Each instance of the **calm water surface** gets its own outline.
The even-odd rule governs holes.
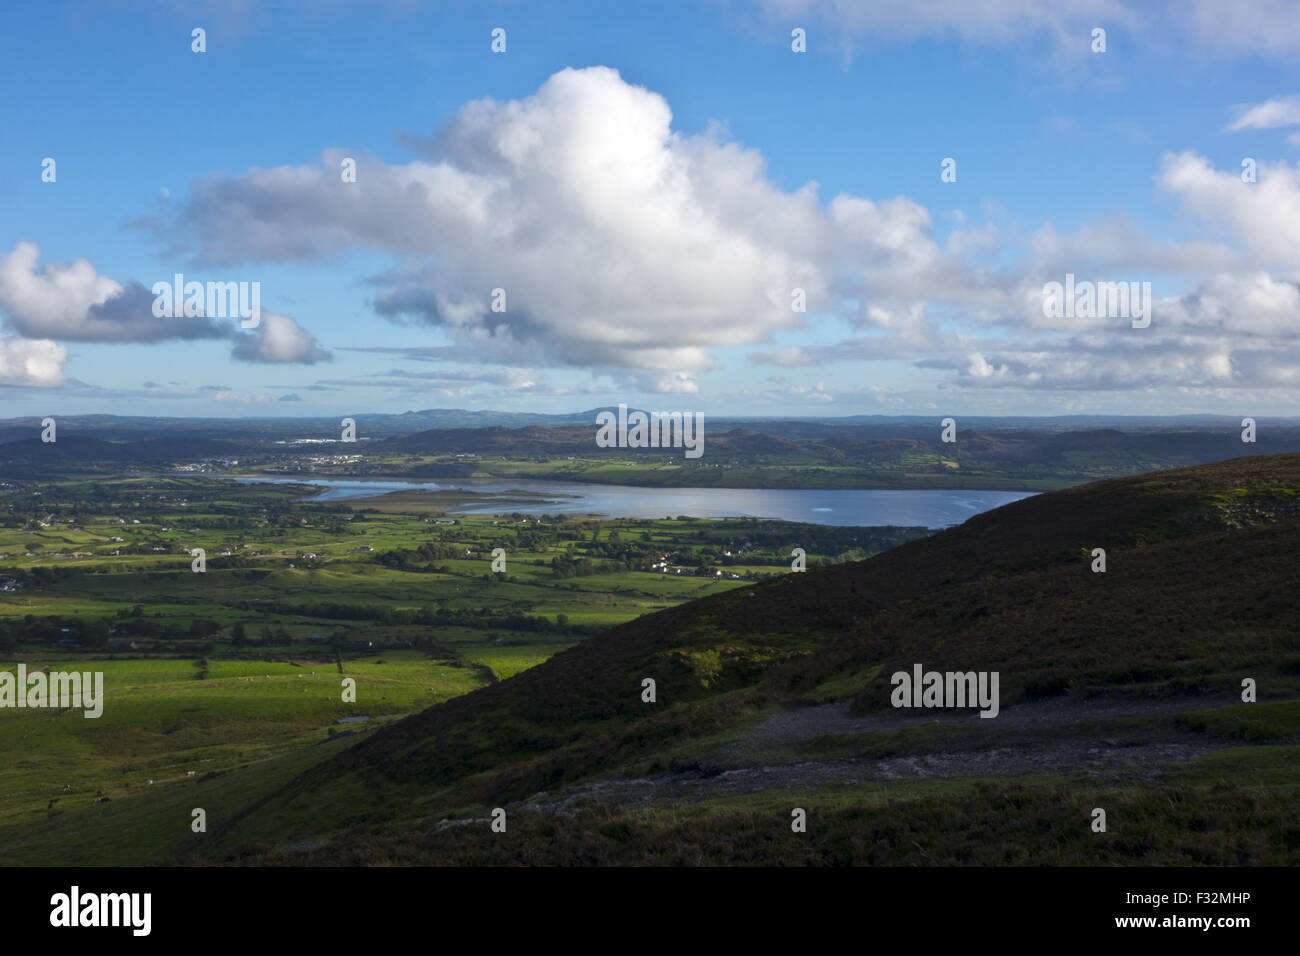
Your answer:
[[[341,501],[375,496],[398,490],[468,490],[480,492],[526,491],[546,496],[533,502],[504,504],[492,502],[472,503],[452,509],[457,513],[594,514],[609,517],[654,518],[683,515],[703,518],[756,517],[844,526],[898,525],[940,528],[962,523],[971,516],[1031,496],[1031,492],[938,490],[842,490],[693,488],[655,488],[522,479],[504,481],[491,479],[409,480],[319,478],[321,477],[234,479],[243,482],[307,483],[326,489],[312,501]]]

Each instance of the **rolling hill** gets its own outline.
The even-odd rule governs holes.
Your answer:
[[[551,863],[1300,862],[1300,832],[1290,820],[1300,776],[1300,456],[1279,454],[1105,481],[1029,498],[865,561],[797,574],[660,612],[607,631],[515,677],[413,715],[364,739],[205,833],[177,844],[167,861],[275,863]],[[938,671],[997,671],[1002,712],[991,721],[956,712],[894,710],[889,675],[917,663]],[[1089,830],[1088,812],[1110,806],[1114,826],[1103,835]],[[788,826],[792,806],[809,810],[809,832],[801,839]],[[491,832],[488,813],[500,806],[512,821],[506,834]],[[1259,703],[1240,702],[1245,678],[1257,682]],[[1094,548],[1106,549],[1106,573],[1092,571]],[[642,701],[643,679],[656,681],[656,702]]]

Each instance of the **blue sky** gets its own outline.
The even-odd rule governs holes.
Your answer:
[[[933,0],[899,16],[879,5],[807,0],[696,3],[55,3],[15,8],[0,42],[11,93],[0,107],[0,414],[326,415],[439,407],[566,411],[619,402],[729,414],[1298,413],[1300,369],[1300,6],[1292,0],[1170,4],[1077,0],[1048,4],[1002,0],[975,17],[964,3]],[[260,282],[263,323],[248,332],[221,318],[154,318],[142,292],[180,272],[193,281]],[[1043,284],[1072,274],[1095,281],[1151,282],[1151,326],[1137,329],[1123,315],[1049,321],[1040,310]],[[339,157],[357,159],[357,183],[341,182]],[[1240,181],[1244,157],[1259,164],[1255,183]],[[807,53],[791,51],[793,28],[806,30]],[[505,313],[490,311],[491,289],[505,289]],[[191,51],[192,28],[205,29],[207,52]],[[806,291],[807,312],[790,311],[793,288]],[[955,158],[956,182],[941,182],[940,163]],[[506,30],[506,52],[491,51],[491,30]],[[1091,50],[1094,27],[1106,29],[1106,52]],[[44,158],[56,160],[55,182],[41,181]]]

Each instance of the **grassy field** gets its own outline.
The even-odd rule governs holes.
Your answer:
[[[0,844],[7,859],[19,863],[29,839],[38,855],[55,831],[80,828],[76,821],[88,813],[115,819],[120,807],[168,807],[173,791],[251,768],[301,770],[325,751],[316,747],[342,731],[364,729],[469,691],[487,681],[475,667],[431,660],[416,651],[396,651],[379,658],[347,661],[346,676],[356,680],[356,703],[342,702],[341,676],[333,660],[258,661],[214,659],[203,672],[197,660],[146,658],[105,660],[63,657],[55,661],[30,655],[26,667],[102,672],[106,694],[101,718],[85,718],[80,710],[0,710],[0,751],[11,756],[0,768]],[[208,810],[228,813],[236,809],[222,798]],[[147,830],[150,811],[143,810],[140,825]],[[0,670],[15,670],[15,662],[4,662]]]
[[[507,514],[450,517],[412,496],[346,506],[300,501],[315,489],[294,485],[239,486],[200,477],[32,485],[0,499],[0,581],[15,578],[17,588],[0,592],[0,620],[76,617],[76,628],[99,619],[125,637],[204,638],[220,654],[242,624],[248,639],[282,652],[297,652],[312,635],[374,641],[393,636],[383,630],[406,623],[401,612],[446,611],[437,623],[456,633],[424,635],[457,645],[527,641],[546,626],[549,645],[665,607],[789,571],[791,548],[804,547],[810,567],[865,556],[926,533],[921,529],[848,529],[767,521],[601,520]],[[205,572],[194,574],[192,548],[205,551]],[[142,617],[152,628],[134,627]],[[505,565],[493,562],[497,548]]]
[[[422,494],[330,505],[301,500],[316,489],[295,485],[247,485],[190,477],[21,484],[0,499],[0,670],[102,672],[105,690],[103,717],[88,720],[77,710],[0,708],[0,845],[11,862],[133,863],[154,857],[190,833],[191,811],[200,806],[214,822],[392,720],[517,675],[609,626],[788,572],[791,547],[804,546],[811,567],[849,559],[924,535],[924,529],[849,529],[738,521],[557,519],[523,514],[451,516]],[[356,680],[356,702],[343,701],[343,678]],[[206,551],[204,572],[193,571],[194,548]],[[493,571],[494,548],[504,549],[505,571]]]

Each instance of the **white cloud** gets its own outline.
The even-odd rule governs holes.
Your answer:
[[[1038,281],[1061,280],[1065,272],[1117,278],[1119,274],[1176,275],[1197,277],[1209,272],[1239,268],[1245,260],[1240,251],[1223,243],[1197,239],[1172,241],[1155,239],[1139,224],[1129,219],[1112,215],[1095,221],[1082,223],[1073,233],[1061,234],[1050,223],[1032,235],[1029,245],[1029,258],[1025,266],[1027,276]]]
[[[231,358],[247,362],[315,364],[322,361],[331,361],[332,357],[328,351],[322,348],[314,337],[304,329],[291,317],[262,310],[260,323],[255,330],[239,337],[231,352]]]
[[[0,255],[0,308],[6,315],[6,324],[23,338],[6,339],[5,383],[11,378],[38,384],[59,384],[67,351],[52,340],[109,343],[150,343],[175,339],[234,339],[232,358],[252,362],[312,364],[332,358],[293,318],[262,310],[260,326],[253,332],[239,334],[232,321],[195,317],[158,317],[153,314],[154,295],[138,282],[121,283],[100,274],[89,260],[80,258],[69,264],[49,263],[37,269],[40,250],[34,242],[22,241],[8,255]]]
[[[277,401],[273,396],[260,393],[243,393],[223,390],[213,392],[210,400],[226,404],[265,404]]]
[[[1121,28],[1136,43],[1164,46],[1173,37],[1203,52],[1234,55],[1257,53],[1281,56],[1300,50],[1300,7],[1295,0],[1094,0],[981,0],[914,0],[910,3],[869,2],[865,0],[753,0],[755,7],[771,21],[808,27],[810,49],[818,42],[838,50],[852,40],[863,42],[910,40],[918,38],[958,39],[966,43],[1005,46],[1034,39],[1047,40],[1057,53],[1077,61],[1089,53],[1092,27]],[[826,29],[820,37],[812,33],[813,26]]]
[[[1192,0],[1190,12],[1191,34],[1207,49],[1230,53],[1260,53],[1277,56],[1300,53],[1300,4],[1293,0]],[[1167,0],[1168,21],[1175,24],[1183,22],[1188,14],[1186,0]]]
[[[62,367],[67,357],[67,349],[50,340],[30,340],[0,335],[0,385],[46,387],[62,385],[64,381]]]
[[[780,348],[758,352],[750,356],[750,360],[756,364],[763,364],[787,367],[797,367],[808,366],[816,364],[815,359],[809,355],[805,348],[798,346],[788,346]]]
[[[107,277],[98,275],[93,265],[87,259],[79,259],[69,265],[47,264],[37,274],[36,265],[40,253],[39,246],[31,242],[19,242],[11,253],[0,258],[0,305],[21,324],[38,324],[57,331],[71,330],[83,323],[89,310],[123,291],[121,285]]]
[[[1156,304],[1163,321],[1187,332],[1198,332],[1232,337],[1242,344],[1245,337],[1256,337],[1282,343],[1288,340],[1300,340],[1300,284],[1259,272],[1242,274],[1223,274],[1212,277],[1184,296]]]
[[[716,367],[710,349],[764,341],[774,331],[799,327],[801,316],[790,308],[793,288],[804,288],[810,300],[824,300],[827,278],[820,263],[832,241],[831,225],[812,187],[786,192],[767,179],[763,157],[713,131],[690,137],[671,130],[671,111],[662,96],[623,81],[615,70],[601,67],[557,72],[529,98],[507,102],[480,100],[464,106],[427,147],[436,161],[394,166],[375,161],[359,166],[358,184],[340,184],[332,151],[320,166],[255,170],[240,178],[195,182],[184,214],[174,221],[175,235],[200,235],[204,261],[232,261],[245,257],[276,260],[327,257],[355,246],[375,246],[401,257],[404,265],[377,280],[379,313],[391,318],[441,326],[458,342],[502,363],[573,365],[690,375]],[[506,312],[491,312],[493,288],[505,290]],[[683,380],[669,377],[666,387],[679,390]]]
[[[861,2],[857,0],[756,0],[759,7],[771,18],[792,22],[797,18],[808,18],[860,37],[883,37],[891,39],[911,39],[919,37],[956,37],[966,41],[1003,44],[1029,35],[1046,34],[1058,37],[1075,32],[1086,51],[1090,27],[1135,22],[1129,4],[1113,0],[1057,0],[1047,3],[1036,0],[985,0],[977,4],[964,0],[915,0],[911,3]]]
[[[1300,125],[1300,94],[1275,97],[1257,104],[1247,104],[1237,107],[1237,118],[1225,128],[1229,131],[1270,129],[1295,125]]]
[[[938,240],[929,209],[904,196],[878,199],[842,194],[822,206],[814,183],[789,192],[770,181],[761,154],[729,140],[718,127],[696,137],[675,132],[665,99],[602,67],[558,72],[524,100],[471,102],[421,147],[428,159],[397,165],[366,159],[354,185],[340,182],[337,151],[327,151],[321,163],[198,180],[175,220],[160,225],[172,239],[194,238],[202,261],[330,259],[355,249],[376,248],[394,256],[393,269],[375,278],[376,310],[394,322],[437,325],[453,344],[412,348],[409,358],[531,370],[524,382],[443,376],[426,384],[460,394],[480,383],[533,391],[533,369],[550,366],[585,368],[643,392],[697,394],[720,349],[766,343],[827,313],[867,332],[831,345],[801,343],[754,352],[750,362],[790,367],[888,359],[942,371],[952,383],[974,387],[1080,390],[1280,387],[1300,370],[1294,274],[1300,267],[1300,167],[1263,163],[1253,185],[1191,153],[1167,156],[1155,180],[1220,235],[1183,241],[1157,239],[1124,217],[1110,216],[1064,235],[1044,226],[1014,255],[993,224],[967,224]],[[1199,283],[1187,293],[1158,298],[1150,330],[1133,330],[1126,319],[1044,319],[1042,283],[1063,280],[1067,272],[1092,281],[1135,281],[1192,276]],[[254,361],[316,361],[323,350],[291,320],[270,320],[262,332],[237,346],[236,357]],[[790,289],[807,290],[808,315],[791,312]],[[495,288],[505,290],[505,312],[490,308]]]
[[[40,247],[34,242],[20,241],[8,255],[0,255],[0,309],[5,313],[8,327],[27,338],[91,342],[155,342],[170,339],[229,338],[229,325],[204,318],[157,318],[153,314],[154,295],[135,281],[124,285],[98,273],[93,263],[82,257],[69,264],[49,263],[37,269]]]
[[[475,357],[508,365],[562,365],[620,371],[623,380],[670,392],[697,388],[697,376],[718,366],[714,349],[768,342],[774,333],[802,327],[803,315],[792,310],[793,290],[804,289],[808,312],[839,311],[846,294],[864,301],[861,322],[920,315],[922,299],[997,302],[1002,279],[968,265],[965,257],[996,249],[997,235],[992,229],[959,230],[940,246],[927,209],[904,197],[876,200],[841,194],[823,208],[814,182],[790,192],[769,180],[763,155],[727,138],[720,126],[696,136],[673,131],[669,105],[660,95],[624,82],[615,70],[598,67],[557,72],[527,99],[468,103],[422,147],[431,160],[393,166],[373,159],[359,165],[357,184],[340,183],[337,150],[326,151],[319,166],[283,167],[197,181],[177,218],[156,225],[175,242],[194,241],[202,263],[332,258],[358,246],[383,249],[401,263],[375,279],[377,312],[394,321],[438,326]],[[505,291],[505,311],[492,311],[494,288]]]
[[[1204,157],[1189,151],[1165,156],[1157,181],[1161,187],[1178,195],[1186,207],[1214,227],[1225,231],[1258,257],[1257,265],[1272,265],[1300,270],[1300,165],[1260,162],[1257,167],[1257,182],[1243,183],[1239,170],[1218,171]]]

